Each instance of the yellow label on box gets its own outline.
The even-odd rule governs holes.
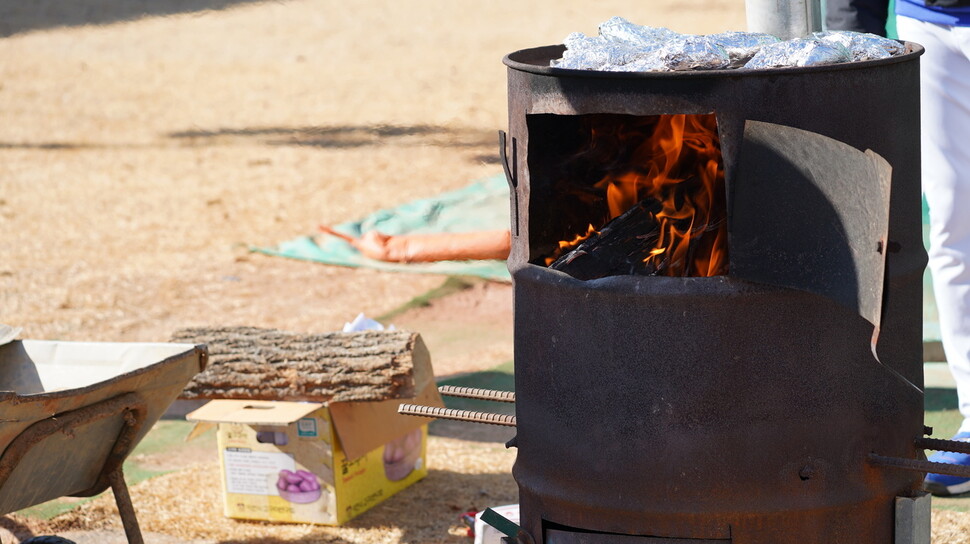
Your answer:
[[[338,519],[341,523],[365,511],[425,476],[427,472],[425,461],[427,434],[427,427],[423,426],[405,435],[354,460],[347,460],[338,446],[335,456],[338,475],[335,486],[337,490]]]
[[[336,436],[327,408],[323,407],[284,426],[260,424],[220,423],[217,435],[222,470],[226,515],[232,518],[339,525],[358,515],[425,476],[427,472],[425,461],[427,425],[416,429],[355,459],[347,459]]]

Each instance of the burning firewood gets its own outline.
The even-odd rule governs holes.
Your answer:
[[[658,224],[654,215],[662,209],[660,202],[652,199],[644,199],[622,214],[609,222],[598,232],[594,233],[583,241],[574,249],[564,254],[550,264],[549,268],[567,273],[578,279],[587,280],[618,275],[653,275],[657,273],[657,266],[645,260],[645,251],[653,246],[658,236]]]
[[[450,260],[470,260],[507,259],[510,249],[510,232],[506,230],[393,236],[374,231],[370,231],[358,238],[342,233],[322,225],[318,228],[323,232],[340,238],[346,241],[368,258],[391,262],[430,262]]]

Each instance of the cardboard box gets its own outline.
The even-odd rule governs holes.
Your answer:
[[[442,402],[432,379],[416,398],[394,399],[384,401],[323,403],[238,400],[214,400],[186,416],[191,421],[218,423],[217,437],[222,475],[225,515],[231,518],[335,525],[344,523],[427,475],[426,451],[428,419],[398,415],[397,406],[403,402],[440,406]]]

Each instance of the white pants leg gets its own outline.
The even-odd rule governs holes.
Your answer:
[[[959,432],[970,432],[970,27],[958,27],[928,23],[905,17],[897,17],[898,33],[902,39],[922,44],[927,51],[920,59],[922,174],[922,185],[930,210],[930,233],[929,266],[933,277],[935,297],[939,311],[941,338],[949,366],[957,384],[960,410],[965,419]]]

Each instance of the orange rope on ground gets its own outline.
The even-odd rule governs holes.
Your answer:
[[[359,238],[338,232],[329,227],[321,225],[319,231],[341,238],[348,242],[364,255],[372,259],[391,262],[431,262],[449,260],[473,260],[506,259],[510,251],[510,234],[509,230],[479,231],[460,233],[447,233],[391,236],[375,231],[369,231]]]

